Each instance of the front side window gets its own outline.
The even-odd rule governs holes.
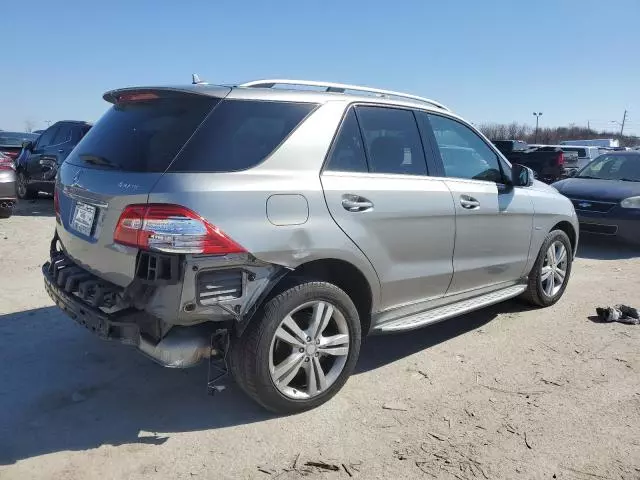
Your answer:
[[[59,127],[54,140],[50,143],[53,145],[58,145],[66,142],[71,140],[71,127],[63,124]]]
[[[354,110],[350,109],[345,117],[328,159],[327,170],[333,171],[356,172],[367,173],[368,169],[362,138],[358,125]]]
[[[471,129],[458,121],[443,116],[428,114],[429,118],[441,156],[444,166],[446,177],[489,181],[503,184],[504,181],[497,154]]]
[[[36,148],[41,149],[53,143],[53,140],[58,130],[57,125],[46,130],[40,137],[37,142]]]
[[[407,110],[393,108],[361,106],[356,108],[357,116],[364,139],[370,171],[376,173],[415,175],[427,175],[426,163],[419,132],[413,113]]]

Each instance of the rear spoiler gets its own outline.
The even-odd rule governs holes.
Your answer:
[[[143,101],[147,95],[156,95],[160,97],[176,94],[187,94],[211,96],[219,98],[224,98],[231,92],[231,88],[227,87],[198,84],[192,85],[176,87],[130,87],[108,91],[103,95],[103,99],[108,102],[114,104],[118,102],[120,98],[127,95],[132,96],[139,94]]]

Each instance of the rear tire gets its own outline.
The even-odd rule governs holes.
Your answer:
[[[255,401],[270,411],[283,414],[290,414],[312,409],[326,402],[340,390],[351,374],[358,359],[361,340],[361,326],[357,309],[347,294],[335,285],[320,281],[302,280],[265,302],[240,338],[235,339],[231,347],[229,362],[231,370],[239,386]]]
[[[571,243],[566,233],[560,230],[554,230],[549,233],[543,243],[529,277],[527,290],[522,295],[522,299],[535,306],[546,307],[553,305],[562,297],[568,283],[572,267],[573,253]]]
[[[22,170],[17,173],[17,179],[16,192],[19,199],[27,200],[32,199],[36,199],[38,192],[34,190],[28,185],[28,181],[26,176]]]

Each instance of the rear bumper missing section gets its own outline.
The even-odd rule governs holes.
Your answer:
[[[43,265],[42,269],[46,291],[52,299],[65,313],[79,324],[85,327],[101,338],[107,340],[116,340],[122,343],[138,347],[141,352],[163,366],[173,368],[185,368],[193,366],[212,355],[211,340],[212,330],[209,324],[190,327],[174,327],[160,340],[155,342],[141,332],[141,325],[154,321],[146,312],[130,308],[109,314],[79,298],[73,291],[66,291],[69,284],[64,277],[60,278],[60,272],[56,272],[55,259]],[[99,285],[101,279],[85,279],[85,281],[97,282],[97,288],[109,289],[110,285]]]

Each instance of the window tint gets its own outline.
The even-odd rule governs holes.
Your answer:
[[[39,137],[36,148],[39,149],[43,148],[51,144],[58,130],[57,125],[48,129]]]
[[[357,114],[362,134],[364,138],[370,171],[376,173],[423,175],[427,174],[426,164],[419,132],[413,113],[407,110],[379,107],[357,107]]]
[[[428,115],[433,129],[443,162],[446,176],[451,177],[491,181],[500,183],[504,181],[497,156],[477,134],[469,128],[461,123],[451,119],[437,115]]]
[[[351,172],[368,172],[364,148],[362,142],[362,138],[354,110],[350,108],[343,122],[330,155],[327,166],[327,170]]]
[[[168,94],[166,96],[151,100],[116,104],[89,130],[66,161],[92,168],[115,168],[126,171],[151,172],[164,172],[175,157],[219,99],[203,95],[181,94]]]
[[[63,124],[59,126],[58,130],[54,139],[51,143],[52,145],[56,145],[64,143],[71,140],[71,127],[67,125]]]
[[[224,100],[214,110],[171,166],[169,171],[189,171],[228,172],[248,169],[258,164],[268,156],[300,123],[316,106],[316,104],[283,102]],[[302,156],[299,161],[305,161]]]

